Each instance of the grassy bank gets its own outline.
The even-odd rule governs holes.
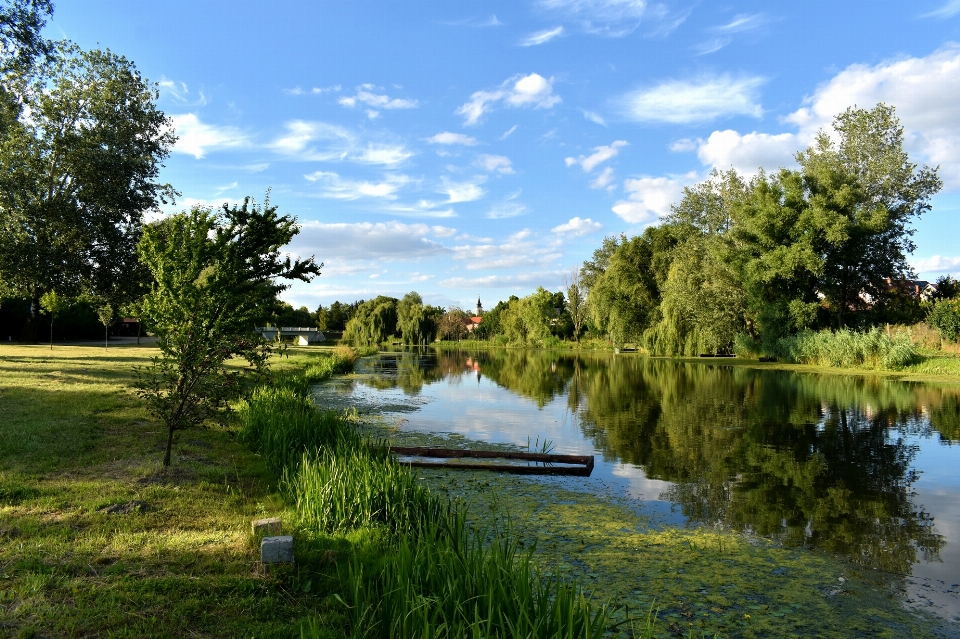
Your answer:
[[[242,637],[288,637],[298,634],[302,621],[331,608],[326,595],[337,576],[317,558],[308,587],[298,571],[263,574],[258,570],[259,548],[249,532],[250,520],[259,516],[292,517],[267,466],[227,429],[217,427],[180,433],[170,469],[160,467],[165,432],[145,411],[133,388],[132,365],[145,364],[156,351],[150,348],[54,347],[0,345],[0,637]],[[292,357],[275,363],[278,371],[306,366],[315,356],[294,348]]]

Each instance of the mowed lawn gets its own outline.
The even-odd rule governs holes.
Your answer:
[[[250,532],[250,521],[259,516],[289,517],[271,479],[255,456],[238,443],[228,428],[217,427],[178,432],[171,468],[161,467],[165,433],[135,394],[133,366],[146,364],[157,352],[155,348],[75,346],[0,346],[0,637],[298,637],[301,621],[324,604],[326,569],[312,570],[307,581],[297,567],[268,574],[259,569],[259,544]],[[279,361],[279,367],[292,366],[307,355]]]

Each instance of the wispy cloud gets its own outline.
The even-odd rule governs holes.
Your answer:
[[[198,91],[196,96],[192,96],[186,83],[182,82],[177,82],[163,76],[158,83],[161,95],[169,98],[178,105],[195,107],[207,105],[208,99],[202,90]]]
[[[577,23],[586,31],[590,33],[616,37],[628,35],[641,25],[641,20],[648,11],[648,3],[644,0],[539,0],[540,7]]]
[[[523,204],[518,202],[509,201],[496,204],[490,209],[486,215],[486,219],[506,219],[521,216],[527,212],[527,207]]]
[[[946,4],[935,10],[922,15],[921,17],[927,17],[947,19],[960,14],[960,0],[947,0]]]
[[[543,44],[559,36],[563,35],[564,31],[563,25],[554,28],[542,30],[528,35],[519,42],[520,46],[534,46]]]
[[[451,132],[441,132],[425,140],[430,144],[454,145],[474,146],[478,144],[476,138],[463,134]]]
[[[438,190],[438,192],[447,194],[448,198],[445,204],[451,204],[474,201],[483,197],[486,191],[480,186],[487,178],[480,178],[473,181],[461,182],[454,182],[445,177],[442,180],[442,185]]]
[[[470,100],[457,109],[455,113],[464,117],[466,125],[474,125],[498,103],[513,107],[549,108],[562,101],[560,96],[553,94],[553,78],[548,79],[536,73],[532,73],[526,76],[518,75],[508,79],[498,89],[473,92]]]
[[[572,236],[577,237],[598,231],[603,228],[601,223],[595,222],[590,218],[581,219],[580,217],[574,217],[567,222],[551,229],[551,232],[559,235]]]
[[[605,127],[607,126],[605,121],[602,116],[594,112],[586,110],[582,110],[584,117],[589,121]]]
[[[369,84],[361,86],[354,96],[344,96],[338,99],[339,104],[348,108],[354,108],[361,105],[365,105],[369,107],[366,111],[368,117],[373,120],[379,116],[377,109],[389,110],[418,108],[419,104],[417,100],[413,99],[391,98],[387,95],[372,92],[376,88]]]
[[[297,96],[304,95],[321,95],[326,93],[337,92],[341,91],[341,85],[337,84],[329,87],[315,87],[308,89],[304,89],[299,86],[297,86],[291,89],[283,89],[283,92],[289,95]]]
[[[192,155],[198,159],[203,158],[208,152],[247,146],[251,143],[250,138],[243,132],[236,127],[213,125],[202,122],[195,113],[170,115],[170,120],[178,138],[173,150],[177,152]]]
[[[960,272],[960,256],[954,256],[952,257],[946,256],[935,255],[929,258],[914,259],[911,264],[917,272],[937,273]]]
[[[300,233],[291,244],[291,249],[301,255],[314,254],[329,264],[338,260],[403,260],[408,261],[450,254],[453,250],[428,237],[433,230],[426,224],[406,224],[396,221],[377,223],[325,223],[308,221],[302,224]]]
[[[624,114],[629,118],[640,121],[656,121],[683,124],[697,122],[706,122],[722,117],[735,115],[762,116],[762,110],[757,94],[766,79],[755,76],[735,77],[728,75],[701,77],[690,81],[669,80],[653,87],[632,92],[622,99]]]
[[[317,184],[321,187],[321,197],[344,200],[356,200],[362,198],[373,198],[391,200],[395,200],[400,189],[410,182],[410,178],[404,175],[396,174],[388,174],[381,182],[359,181],[345,179],[335,172],[317,171],[304,176],[309,182]]]
[[[564,158],[567,166],[580,165],[585,172],[590,172],[598,165],[618,155],[620,148],[628,146],[628,142],[622,140],[618,140],[609,145],[594,147],[594,153],[588,156],[581,155],[577,158],[571,157]]]
[[[596,189],[608,188],[608,190],[613,190],[614,172],[613,167],[606,167],[595,179],[590,182],[590,187]]]
[[[511,235],[502,243],[486,241],[473,244],[460,245],[453,247],[455,259],[465,260],[467,270],[497,269],[538,266],[544,266],[560,257],[556,240],[545,243],[537,238],[530,229],[524,229]]]
[[[739,14],[728,23],[714,27],[711,30],[718,33],[726,33],[724,34],[735,33],[755,29],[770,21],[764,14]]]
[[[286,123],[286,131],[269,143],[268,147],[277,152],[302,161],[350,161],[363,164],[394,166],[401,164],[414,154],[403,145],[374,142],[363,143],[354,133],[342,127],[321,122],[297,120]]]
[[[500,140],[504,140],[505,139],[511,135],[518,129],[518,125],[513,125],[512,127],[500,136]]]
[[[478,165],[488,172],[496,172],[502,174],[514,174],[511,161],[508,157],[500,155],[482,154],[477,159]]]
[[[728,37],[716,37],[697,44],[693,48],[697,55],[707,55],[718,51],[732,42],[732,39]]]

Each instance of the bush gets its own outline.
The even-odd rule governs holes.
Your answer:
[[[957,342],[960,337],[960,299],[955,298],[953,299],[947,299],[936,302],[927,319],[928,323],[938,329],[943,340],[947,342]]]

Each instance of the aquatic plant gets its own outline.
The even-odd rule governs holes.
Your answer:
[[[892,370],[900,370],[922,359],[907,333],[899,332],[890,336],[878,328],[862,332],[845,329],[834,331],[804,331],[796,335],[779,339],[773,346],[773,352],[778,358],[788,362],[835,367],[855,368],[859,367]]]

